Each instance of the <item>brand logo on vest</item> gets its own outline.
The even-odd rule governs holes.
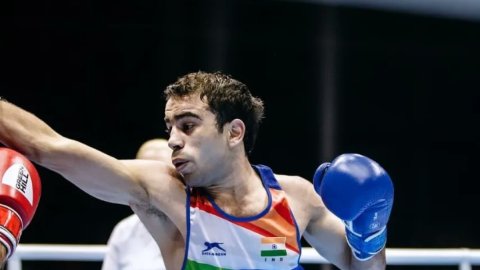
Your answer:
[[[226,250],[220,246],[224,244],[223,243],[215,242],[204,242],[204,245],[207,247],[203,250],[202,251],[202,255],[215,256],[226,256]]]

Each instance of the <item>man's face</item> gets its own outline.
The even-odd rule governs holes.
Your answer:
[[[192,95],[168,100],[165,109],[165,120],[169,135],[168,144],[173,151],[172,156],[172,162],[180,174],[182,174],[186,183],[191,186],[208,186],[214,184],[221,175],[224,162],[228,162],[228,144],[227,137],[217,129],[215,115],[208,109],[208,105],[201,100],[198,95]]]

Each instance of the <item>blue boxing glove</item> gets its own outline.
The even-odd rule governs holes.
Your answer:
[[[386,227],[393,204],[393,184],[387,172],[376,162],[360,154],[344,154],[339,156],[330,163],[321,164],[316,170],[313,181],[315,190],[321,197],[327,207],[331,212],[344,221],[346,228],[346,237],[355,257],[363,261],[371,258],[385,247],[387,231]]]

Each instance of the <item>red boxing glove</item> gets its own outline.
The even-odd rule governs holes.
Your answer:
[[[41,193],[41,182],[37,171],[33,164],[23,155],[11,149],[0,147],[0,240],[0,244],[4,245],[7,251],[6,258],[10,257],[13,253],[20,239],[22,231],[28,226],[34,215],[40,199]]]

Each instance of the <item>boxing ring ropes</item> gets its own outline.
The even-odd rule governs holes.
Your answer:
[[[403,248],[387,248],[386,252],[388,265],[395,265],[438,266],[457,265],[459,270],[471,270],[473,265],[480,265],[480,249],[458,248],[459,249],[447,248],[425,249]],[[20,244],[15,252],[9,260],[7,266],[7,270],[22,270],[22,261],[77,261],[102,262],[106,249],[106,245],[77,245],[55,244]],[[300,262],[304,264],[318,264],[327,263],[325,259],[318,254],[313,248],[306,247],[302,249],[302,255]]]

